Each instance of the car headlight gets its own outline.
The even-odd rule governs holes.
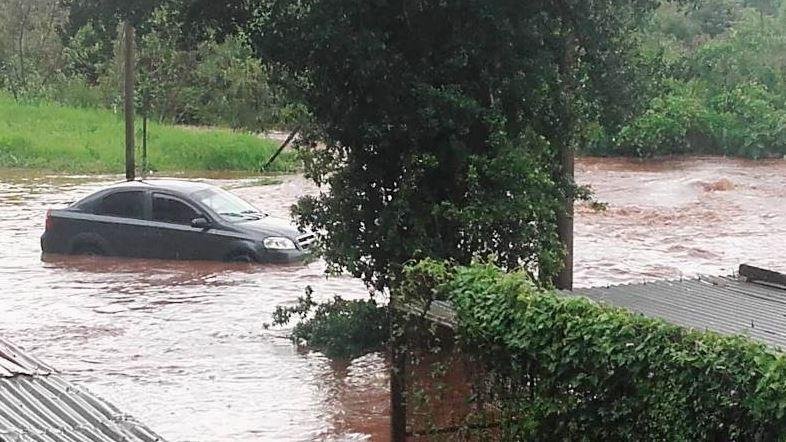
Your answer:
[[[296,249],[295,243],[288,238],[282,237],[269,237],[264,239],[263,243],[265,247],[269,249],[282,250]]]

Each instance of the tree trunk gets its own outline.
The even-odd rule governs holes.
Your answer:
[[[562,126],[563,134],[557,135],[560,142],[558,149],[557,181],[565,185],[574,186],[574,161],[575,153],[571,142],[574,120],[572,106],[574,87],[572,79],[575,68],[577,44],[576,36],[572,34],[566,38],[563,60],[559,70],[563,80],[563,89],[561,93],[564,109],[564,122]],[[559,238],[564,248],[564,258],[562,268],[553,281],[556,288],[564,290],[572,290],[573,286],[574,225],[574,195],[568,191],[562,201],[562,210],[557,213],[557,226]]]
[[[574,200],[572,195],[568,195],[562,200],[563,210],[557,214],[557,226],[559,238],[563,245],[565,253],[563,263],[563,267],[557,275],[554,281],[556,288],[564,290],[572,290],[573,286],[573,263],[574,241]],[[573,150],[569,144],[565,143],[560,149],[559,155],[560,161],[561,179],[572,184],[574,180],[574,154]]]
[[[405,395],[406,383],[405,379],[406,363],[406,350],[404,346],[403,325],[400,320],[402,314],[396,309],[397,295],[391,291],[389,307],[390,321],[389,349],[390,354],[390,442],[404,442],[406,438],[406,400]]]

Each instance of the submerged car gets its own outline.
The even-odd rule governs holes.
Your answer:
[[[242,199],[223,189],[200,182],[161,179],[123,182],[103,189],[63,209],[47,211],[45,232],[40,240],[43,253],[79,254],[190,260],[218,260],[244,262],[291,262],[303,259],[315,238],[314,234],[300,231],[289,222],[269,216]]]

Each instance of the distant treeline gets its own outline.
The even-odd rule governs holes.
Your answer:
[[[292,106],[285,102],[270,81],[268,69],[253,52],[242,29],[242,23],[210,22],[211,2],[161,1],[140,1],[136,3],[156,5],[137,22],[137,81],[136,106],[138,112],[162,123],[221,126],[253,131],[289,126]],[[122,99],[120,34],[123,28],[106,5],[107,14],[101,15],[103,3],[85,0],[0,0],[0,88],[20,102],[55,102],[74,107],[96,107],[120,110]]]
[[[779,0],[705,0],[697,3],[678,4],[664,3],[656,12],[648,24],[635,37],[639,46],[634,64],[642,77],[642,95],[618,130],[601,129],[601,124],[587,123],[581,148],[589,154],[650,156],[676,154],[724,154],[757,158],[786,155],[786,6]]]
[[[0,0],[0,88],[19,101],[53,101],[70,106],[118,109],[123,96],[120,86],[120,28],[116,9],[134,4],[139,11],[137,43],[137,110],[162,123],[222,126],[252,131],[292,126],[301,108],[271,78],[274,72],[252,45],[253,18],[260,8],[244,2],[215,2],[208,0],[137,0],[127,4],[119,0]],[[778,0],[698,0],[663,3],[639,29],[629,36],[631,84],[619,85],[629,101],[611,122],[578,117],[581,134],[576,140],[578,150],[586,154],[647,156],[696,153],[737,155],[757,158],[786,154],[786,7]],[[595,104],[586,103],[586,115],[597,115]]]

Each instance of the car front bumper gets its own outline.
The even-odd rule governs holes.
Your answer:
[[[265,263],[291,263],[304,261],[308,255],[308,253],[303,251],[294,249],[288,250],[281,250],[263,249],[258,253],[260,262]]]

